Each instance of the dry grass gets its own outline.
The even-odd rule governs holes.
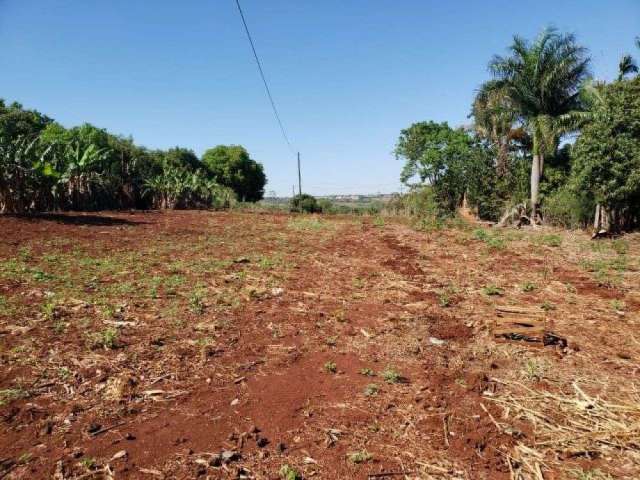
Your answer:
[[[504,408],[503,421],[524,420],[533,426],[535,438],[524,443],[518,443],[510,459],[513,480],[535,479],[541,480],[546,469],[552,468],[562,461],[570,463],[572,459],[588,458],[602,458],[621,466],[627,464],[640,467],[640,392],[632,391],[624,398],[609,400],[587,394],[575,381],[572,385],[573,393],[553,393],[543,390],[535,390],[519,382],[502,382],[507,388],[505,394],[490,399]],[[499,426],[504,430],[519,435],[514,428]]]

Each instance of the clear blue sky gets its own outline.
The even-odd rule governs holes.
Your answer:
[[[285,126],[295,148],[303,154],[303,189],[313,194],[390,192],[398,189],[401,164],[391,154],[400,129],[415,121],[434,119],[456,125],[465,123],[475,88],[488,77],[486,65],[493,53],[502,53],[515,32],[530,38],[548,24],[577,34],[579,41],[591,49],[594,73],[598,78],[612,79],[620,56],[627,51],[640,58],[632,42],[640,32],[640,0],[540,0],[532,2],[457,0],[242,0],[242,4]],[[0,96],[46,113],[69,127],[86,121],[120,134],[132,135],[138,143],[155,149],[181,145],[199,153],[216,144],[242,144],[265,166],[269,181],[267,189],[287,195],[296,179],[295,161],[283,140],[268,104],[233,0],[0,0]]]

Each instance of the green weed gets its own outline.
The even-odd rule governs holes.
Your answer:
[[[486,286],[483,289],[483,293],[488,296],[499,296],[503,294],[503,290],[495,285],[491,284]]]
[[[372,383],[367,385],[364,390],[364,395],[368,397],[375,396],[378,394],[379,390],[379,386],[376,384]]]
[[[396,384],[394,383],[399,383],[401,379],[401,375],[394,369],[390,367],[387,367],[387,369],[381,373],[382,376],[387,383]]]
[[[331,361],[327,361],[324,365],[324,369],[326,372],[331,373],[333,374],[337,372],[337,366],[335,362]]]
[[[282,480],[302,480],[301,474],[295,469],[287,464],[285,464],[279,469],[279,474]]]
[[[349,453],[348,458],[352,463],[357,464],[365,463],[373,459],[373,455],[366,450],[362,450],[357,452]]]
[[[21,388],[11,388],[9,389],[4,389],[0,390],[0,406],[3,406],[11,402],[19,399],[28,397],[29,393],[25,390]]]

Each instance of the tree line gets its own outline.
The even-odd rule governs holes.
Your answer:
[[[400,180],[416,189],[423,189],[434,202],[434,208],[440,216],[451,215],[463,202],[475,209],[480,218],[506,223],[510,221],[535,224],[546,223],[572,228],[583,227],[593,222],[596,229],[617,230],[634,228],[640,224],[640,79],[636,62],[631,55],[624,55],[620,61],[618,78],[612,82],[597,81],[592,78],[589,53],[573,36],[548,27],[532,42],[515,35],[507,54],[493,56],[487,67],[492,76],[477,90],[471,109],[472,126],[452,128],[446,123],[418,122],[401,131],[395,150],[396,156],[405,161]]]
[[[251,158],[246,149],[237,145],[220,145],[205,152],[201,159],[191,150],[179,147],[163,150],[152,150],[136,145],[131,138],[115,135],[89,124],[67,129],[40,112],[23,108],[19,103],[7,104],[0,98],[0,213],[22,213],[65,210],[90,210],[136,208],[223,208],[236,201],[254,202],[263,198],[266,177],[262,165]]]

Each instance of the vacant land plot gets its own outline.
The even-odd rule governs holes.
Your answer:
[[[638,385],[640,350],[639,237],[591,242],[586,235],[533,231],[495,231],[466,226],[423,233],[383,219],[191,212],[43,216],[39,218],[0,217],[0,478],[256,478],[593,479],[640,478],[640,403]]]

